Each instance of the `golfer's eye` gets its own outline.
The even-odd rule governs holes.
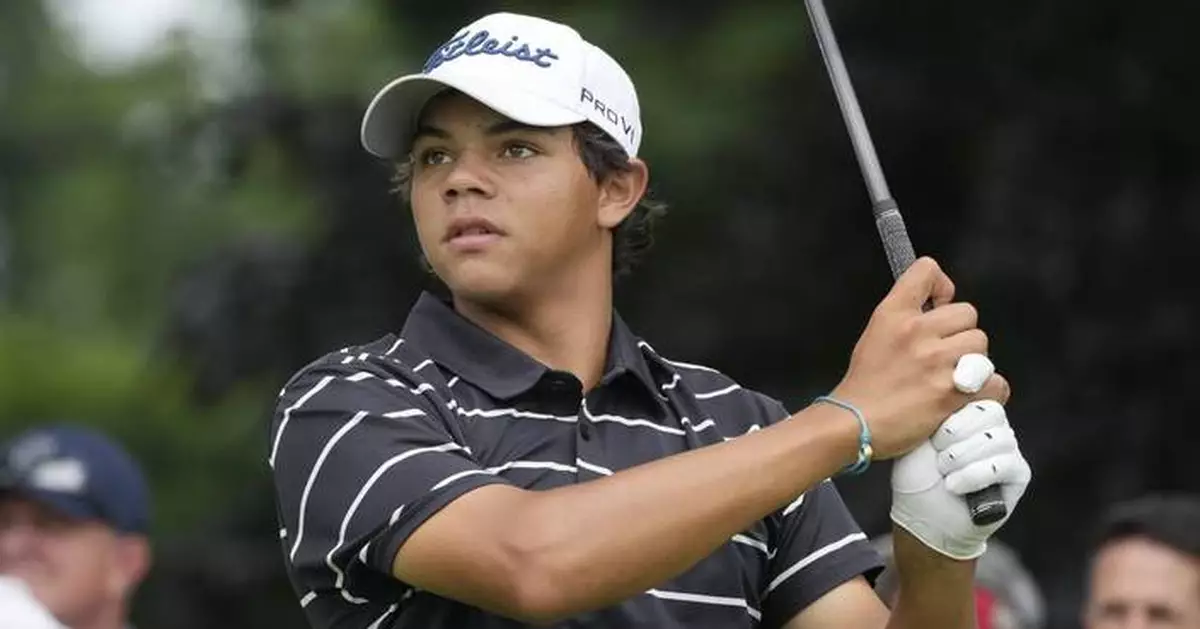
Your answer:
[[[523,143],[516,142],[505,145],[502,151],[502,156],[506,158],[519,159],[526,159],[537,155],[538,151],[530,145]]]
[[[450,160],[450,156],[445,150],[430,148],[422,151],[417,155],[416,163],[420,166],[433,166],[447,164]]]

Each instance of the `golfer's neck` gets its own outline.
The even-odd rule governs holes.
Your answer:
[[[547,366],[557,370],[571,372],[582,382],[584,391],[592,389],[603,375],[613,315],[613,293],[611,273],[606,267],[603,273],[578,274],[572,281],[564,281],[552,286],[547,286],[501,311],[484,307],[455,298],[455,308],[468,319]]]

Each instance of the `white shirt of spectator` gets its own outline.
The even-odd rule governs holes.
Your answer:
[[[4,629],[67,629],[64,625],[60,624],[37,600],[23,581],[12,577],[0,576],[0,617],[3,621]]]

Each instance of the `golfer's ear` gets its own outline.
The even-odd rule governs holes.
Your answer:
[[[624,171],[612,172],[605,181],[600,182],[600,195],[598,211],[598,222],[602,227],[613,229],[631,213],[646,192],[649,178],[648,167],[642,160],[634,158],[629,161],[629,168]]]

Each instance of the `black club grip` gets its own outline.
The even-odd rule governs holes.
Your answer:
[[[991,485],[981,490],[967,494],[966,498],[972,521],[979,526],[985,526],[1002,520],[1007,514],[1007,508],[999,485]]]

